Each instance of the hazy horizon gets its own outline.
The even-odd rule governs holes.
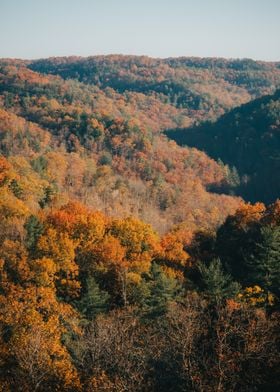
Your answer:
[[[152,59],[156,59],[165,60],[171,58],[183,58],[204,59],[222,59],[227,61],[244,60],[250,60],[258,62],[273,63],[280,63],[280,59],[278,60],[265,60],[256,58],[248,57],[236,57],[214,56],[194,56],[190,55],[166,56],[154,56],[143,54],[138,54],[128,53],[130,54],[122,53],[96,53],[98,54],[81,55],[77,54],[61,55],[51,55],[44,57],[0,57],[1,61],[7,59],[11,60],[34,61],[43,59],[62,58],[81,58],[83,59],[93,57],[108,57],[112,56],[143,57],[147,57]]]
[[[79,56],[83,57],[115,54],[145,56],[156,58],[181,57],[213,57],[229,59],[240,59],[249,58],[254,60],[280,62],[280,47],[279,43],[280,29],[279,19],[280,13],[280,2],[276,0],[234,0],[172,0],[143,0],[139,2],[135,0],[79,0],[49,0],[46,4],[44,0],[0,1],[0,58],[36,59],[52,57]]]

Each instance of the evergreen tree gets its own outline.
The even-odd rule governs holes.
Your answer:
[[[87,320],[93,320],[97,314],[105,312],[107,310],[109,298],[109,294],[107,292],[100,289],[98,284],[92,276],[89,276],[86,281],[86,291],[77,305],[80,312],[84,315]]]
[[[169,277],[164,273],[159,265],[153,262],[151,269],[150,277],[151,279],[148,284],[150,291],[149,297],[147,299],[147,304],[151,311],[151,316],[159,316],[165,313],[167,310],[169,302],[176,299],[180,297],[182,291],[182,287],[175,278]]]
[[[209,266],[202,263],[199,264],[198,267],[200,274],[200,285],[202,290],[206,295],[208,297],[216,302],[219,302],[224,299],[231,296],[235,295],[238,291],[239,287],[238,283],[232,281],[232,276],[224,272],[220,259],[215,259],[210,262]]]
[[[43,225],[40,221],[35,215],[31,215],[27,220],[25,223],[24,227],[26,231],[25,243],[27,248],[30,252],[35,252],[36,246],[38,239],[43,232]]]
[[[279,297],[280,291],[280,225],[276,226],[265,226],[261,228],[260,239],[256,243],[254,253],[247,259],[247,263],[251,280],[255,283],[260,285],[263,288],[272,292]]]

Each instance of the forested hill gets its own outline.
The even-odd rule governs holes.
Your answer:
[[[217,117],[232,108],[257,96],[274,92],[280,80],[280,71],[276,64],[241,61],[179,59],[157,60],[140,57],[109,56],[85,59],[66,58],[37,61],[0,60],[0,392],[54,392],[125,391],[130,392],[213,391],[280,391],[279,381],[280,231],[280,201],[268,206],[258,203],[252,205],[233,195],[240,182],[236,169],[212,158],[195,148],[180,146],[163,134],[166,129],[182,128]],[[261,98],[227,114],[220,120],[219,146],[236,153],[239,148],[229,145],[233,141],[245,146],[239,160],[258,175],[250,183],[276,193],[279,179],[279,97],[278,92],[274,97]],[[212,145],[202,131],[211,132],[215,125],[194,130]]]
[[[181,129],[167,132],[169,137],[173,138],[181,145],[193,146],[205,151],[212,157],[216,159],[220,158],[223,162],[236,167],[239,173],[244,177],[239,190],[241,195],[248,200],[255,202],[256,201],[272,202],[280,196],[280,89],[274,95],[262,97],[233,110],[221,117],[217,122],[211,123],[206,123],[198,127],[190,128],[185,130]]]
[[[60,76],[65,79],[76,79],[83,83],[95,85],[102,89],[109,87],[122,94],[130,92],[139,93],[153,97],[161,102],[169,104],[181,110],[182,115],[188,115],[193,119],[200,121],[206,118],[215,118],[230,108],[237,106],[259,96],[273,92],[276,86],[280,86],[280,63],[259,62],[248,59],[238,60],[230,60],[215,58],[191,58],[183,57],[179,58],[155,59],[143,56],[130,56],[112,55],[110,56],[98,56],[85,58],[79,57],[66,57],[46,59],[31,62],[28,66],[34,71]]]
[[[280,69],[277,63],[256,62],[251,60],[198,59],[192,58],[165,59],[131,56],[98,56],[86,58],[55,58],[32,61],[5,59],[0,60],[0,151],[9,161],[18,176],[13,182],[14,191],[20,199],[29,200],[33,211],[41,205],[50,207],[73,198],[115,216],[135,215],[150,223],[161,232],[168,230],[173,224],[184,224],[192,231],[205,226],[214,227],[237,208],[241,200],[233,197],[209,192],[219,188],[219,192],[230,193],[238,184],[238,176],[232,168],[216,162],[205,154],[195,149],[179,147],[162,135],[162,130],[188,127],[195,123],[214,119],[232,108],[261,95],[273,92],[280,83]]]
[[[162,233],[167,231],[174,224],[181,224],[186,226],[189,232],[205,226],[213,228],[220,224],[228,214],[234,212],[240,203],[240,199],[225,195],[216,194],[208,191],[213,184],[224,184],[227,193],[232,186],[232,181],[228,171],[205,154],[195,149],[181,148],[161,134],[159,130],[177,126],[183,117],[187,123],[191,120],[175,107],[165,103],[153,96],[131,92],[126,95],[117,92],[110,88],[104,89],[73,80],[65,80],[55,75],[46,75],[30,70],[23,61],[5,60],[0,63],[0,152],[12,167],[8,200],[15,198],[22,201],[28,208],[30,213],[46,208],[53,208],[73,199],[111,215],[121,217],[131,215],[138,217],[151,224]],[[3,195],[3,208],[6,208]]]

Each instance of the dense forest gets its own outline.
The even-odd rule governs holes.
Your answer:
[[[0,392],[63,391],[164,391],[279,391],[280,216],[279,187],[279,104],[280,64],[241,60],[185,58],[154,59],[134,56],[97,56],[42,59],[35,61],[0,59]],[[185,146],[179,145],[170,136]]]
[[[275,86],[279,86],[280,74],[279,63],[256,62],[249,59],[239,60],[188,58],[153,59],[145,56],[100,56],[85,58],[56,58],[34,61],[26,65],[32,70],[43,73],[60,76],[64,79],[75,79],[86,84],[95,85],[102,89],[111,88],[121,94],[127,94],[131,92],[144,94],[146,96],[152,96],[157,100],[176,107],[183,116],[189,115],[191,121],[217,117],[227,109],[273,91]]]
[[[236,189],[237,193],[247,200],[255,202],[260,200],[269,203],[273,202],[280,195],[280,90],[277,90],[274,95],[268,95],[250,102],[232,110],[213,123],[207,122],[197,127],[167,131],[167,134],[181,144],[195,147],[205,151],[212,157],[216,159],[220,159],[231,166],[236,168],[241,177],[243,177],[238,189]]]

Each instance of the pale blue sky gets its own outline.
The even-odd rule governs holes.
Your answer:
[[[280,0],[0,0],[0,57],[37,58],[53,56],[76,55],[86,56],[90,55],[115,53],[132,54],[141,54],[157,57],[182,56],[207,56],[239,58],[244,57],[267,60],[280,60]]]

